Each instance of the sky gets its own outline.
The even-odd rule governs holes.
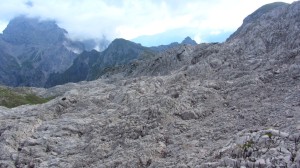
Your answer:
[[[37,17],[43,20],[55,20],[59,26],[67,30],[70,38],[78,40],[95,39],[105,37],[109,40],[117,38],[123,38],[141,43],[147,46],[162,44],[166,44],[176,41],[182,41],[187,35],[199,43],[204,42],[223,41],[241,25],[244,18],[263,5],[269,3],[274,2],[274,0],[8,0],[0,0],[1,4],[0,9],[0,32],[4,30],[10,19],[20,15],[25,15],[29,17]],[[282,0],[282,2],[290,3],[294,0]]]

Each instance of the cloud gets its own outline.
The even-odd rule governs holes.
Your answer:
[[[11,0],[1,4],[0,9],[0,28],[4,27],[3,25],[7,24],[9,20],[18,15],[24,14],[30,17],[39,17],[43,19],[52,19],[57,21],[58,25],[64,28],[68,31],[71,38],[77,39],[100,38],[104,35],[111,40],[119,37],[129,39],[133,39],[140,36],[160,34],[172,30],[181,29],[194,30],[198,32],[191,32],[198,40],[202,39],[203,33],[230,32],[234,31],[242,24],[242,20],[248,15],[261,6],[267,3],[273,2],[273,0],[209,0],[191,0],[187,1],[179,0],[90,0],[29,0]],[[293,2],[290,0],[285,0],[285,2]]]
[[[222,32],[218,30],[214,30],[210,32],[210,35],[218,35],[222,33]]]
[[[32,1],[28,1],[24,4],[27,5],[29,7],[33,7],[33,2]]]

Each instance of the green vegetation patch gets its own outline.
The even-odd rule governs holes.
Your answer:
[[[0,106],[4,106],[8,108],[11,108],[16,107],[21,105],[30,104],[40,104],[45,103],[54,98],[44,98],[37,96],[33,94],[21,94],[14,91],[10,89],[2,88],[0,88]]]
[[[244,150],[247,150],[253,146],[254,142],[252,140],[248,140],[250,141],[245,142],[242,147]]]

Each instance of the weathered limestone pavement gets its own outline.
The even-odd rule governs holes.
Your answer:
[[[26,105],[10,109],[0,107],[0,167],[143,167],[271,167],[300,167],[300,161],[300,112],[300,14],[300,1],[289,4],[271,4],[260,9],[244,21],[240,29],[223,44],[202,44],[195,46],[182,46],[158,55],[153,59],[137,62],[133,65],[126,67],[122,73],[110,73],[109,77],[93,81],[62,85],[47,89],[32,89],[38,94],[44,96],[58,96],[46,104],[30,106]]]

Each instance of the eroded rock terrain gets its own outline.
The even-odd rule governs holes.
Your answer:
[[[300,1],[289,4],[272,5],[267,11],[265,7],[257,10],[255,16],[244,20],[244,24],[240,27],[238,32],[229,38],[224,44],[202,44],[195,46],[181,46],[144,61],[137,61],[129,66],[121,67],[121,71],[110,73],[104,78],[88,82],[72,83],[47,89],[30,88],[37,94],[45,97],[56,96],[58,97],[45,104],[31,106],[27,105],[9,109],[0,107],[0,167],[183,167],[300,167],[300,77]]]

